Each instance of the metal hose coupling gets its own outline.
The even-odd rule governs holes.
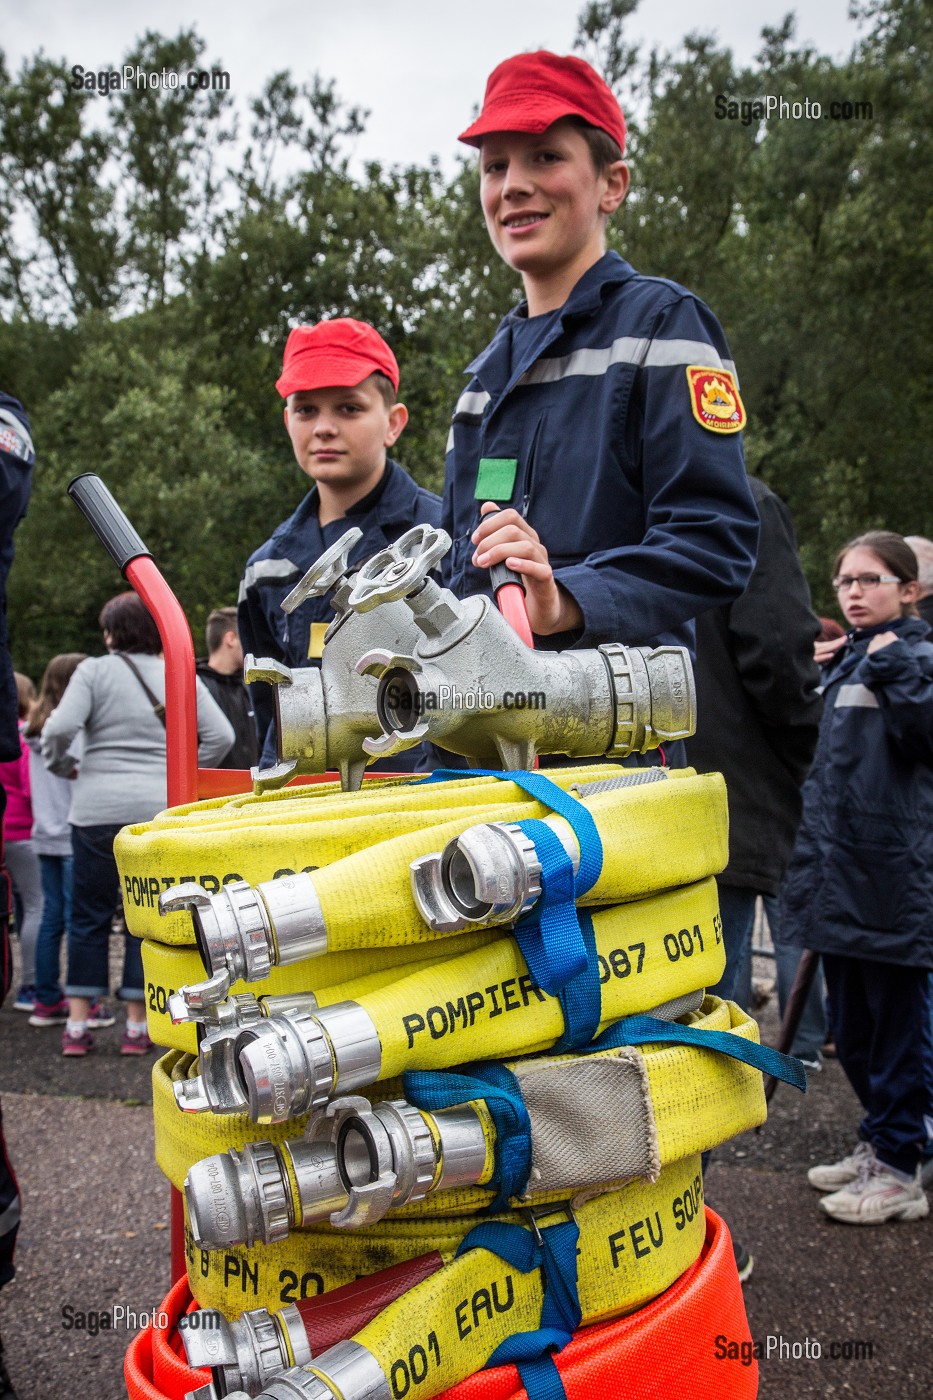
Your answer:
[[[530,910],[541,896],[541,864],[533,841],[517,823],[491,822],[471,827],[449,842],[443,851],[426,854],[410,862],[410,878],[413,897],[422,919],[436,932],[453,933],[478,923],[488,926],[511,924]],[[655,768],[630,771],[608,780],[576,786],[575,795],[581,800],[609,790],[669,780],[665,769]],[[558,815],[543,819],[560,839],[576,873],[579,867],[580,853],[578,840],[570,824]]]
[[[264,1308],[245,1311],[233,1322],[216,1309],[201,1309],[180,1318],[179,1330],[189,1367],[210,1369],[213,1377],[209,1384],[189,1393],[196,1400],[218,1400],[234,1392],[234,1387],[242,1387],[241,1394],[256,1395],[279,1374],[291,1367],[302,1367],[313,1359],[301,1313],[295,1305],[287,1305],[275,1314]]]
[[[230,881],[213,894],[192,881],[173,886],[159,897],[160,915],[187,911],[191,914],[197,945],[209,977],[206,981],[183,987],[170,1000],[170,1011],[176,1023],[195,1018],[203,1009],[224,1000],[236,980],[251,982],[267,978],[271,968],[318,956],[327,950],[327,936],[321,907],[311,875],[302,872],[251,886],[243,881]]]
[[[257,1400],[393,1400],[393,1392],[379,1362],[367,1348],[354,1341],[342,1341],[321,1354],[313,1363],[313,1371],[301,1366],[294,1366],[266,1384]],[[242,1390],[229,1392],[228,1400],[249,1400],[248,1392]]]
[[[334,1094],[363,1087],[378,1079],[383,1055],[378,1033],[368,1013],[354,1001],[346,1001],[311,1012],[298,1011],[265,1017],[243,1028],[221,1029],[203,1038],[199,1050],[199,1076],[173,1085],[177,1105],[186,1112],[247,1113],[255,1124],[276,1124],[324,1107]]]
[[[333,1227],[354,1229],[377,1223],[391,1209],[420,1201],[431,1192],[478,1184],[486,1171],[488,1151],[481,1118],[475,1109],[465,1104],[431,1113],[417,1109],[403,1099],[371,1103],[364,1097],[348,1096],[335,1100],[309,1122],[304,1137],[277,1144],[261,1141],[203,1159],[190,1167],[184,1185],[194,1243],[207,1250],[275,1243],[287,1237],[291,1230],[328,1221]]]

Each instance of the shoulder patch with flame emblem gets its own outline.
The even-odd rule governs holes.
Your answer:
[[[686,371],[690,390],[692,412],[698,423],[709,430],[720,433],[732,433],[740,431],[746,426],[746,415],[733,374],[727,370],[693,366],[688,366]]]

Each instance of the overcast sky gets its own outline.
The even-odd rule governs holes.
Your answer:
[[[42,48],[51,57],[92,69],[118,67],[127,49],[148,27],[170,36],[191,23],[208,42],[205,57],[229,70],[232,90],[241,101],[258,94],[267,75],[286,67],[300,80],[315,71],[335,80],[342,99],[370,110],[367,131],[355,144],[354,159],[423,164],[436,153],[448,168],[457,149],[456,133],[470,122],[473,107],[481,101],[487,74],[503,57],[535,46],[571,52],[580,0],[476,0],[456,5],[440,0],[270,0],[201,0],[193,4],[178,0],[95,0],[76,6],[69,0],[33,0],[19,6],[5,0],[0,45],[14,74],[23,58]],[[848,0],[830,0],[794,6],[790,0],[704,0],[644,0],[632,20],[631,38],[671,49],[690,31],[712,32],[744,62],[757,52],[762,25],[776,25],[792,7],[798,15],[798,35],[832,57],[844,56],[860,33],[847,16]]]

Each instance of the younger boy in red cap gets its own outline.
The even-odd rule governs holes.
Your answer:
[[[281,602],[316,559],[352,526],[363,531],[349,558],[362,563],[418,523],[439,524],[440,498],[418,486],[387,453],[401,435],[408,418],[407,408],[397,400],[399,370],[393,351],[371,326],[346,317],[293,329],[286,344],[282,374],[275,387],[286,402],[284,420],[298,464],[314,485],[296,509],[248,559],[239,594],[238,627],[244,651],[278,660],[292,667],[319,664],[325,629],[334,616],[329,595],[305,600],[291,615],[281,611]],[[264,767],[274,763],[274,704],[267,685],[252,686]]]
[[[754,563],[759,522],[746,477],[740,442],[745,415],[723,332],[707,306],[674,282],[640,275],[606,245],[606,220],[623,203],[628,187],[624,117],[612,92],[585,61],[541,51],[507,59],[489,76],[482,114],[459,138],[480,150],[481,204],[495,250],[522,276],[526,299],[506,316],[491,343],[467,369],[473,375],[457,403],[449,442],[442,523],[454,541],[444,578],[458,595],[489,591],[489,565],[503,562],[522,575],[532,628],[542,648],[589,647],[608,642],[693,645],[693,617],[742,593]],[[493,504],[508,508],[486,519]]]

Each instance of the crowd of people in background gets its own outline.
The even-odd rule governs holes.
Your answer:
[[[62,1055],[84,1057],[94,1046],[92,1030],[115,1024],[110,1002],[110,939],[120,906],[119,880],[113,852],[114,836],[127,823],[146,821],[166,806],[165,682],[161,640],[155,622],[137,595],[130,591],[108,600],[99,617],[105,653],[97,658],[74,653],[52,658],[38,693],[26,676],[15,676],[20,702],[20,758],[0,766],[0,779],[8,793],[3,832],[18,914],[20,942],[20,983],[14,1004],[37,1027],[63,1025]],[[197,685],[198,760],[204,767],[255,759],[257,749],[248,694],[242,682],[242,660],[232,608],[212,613],[207,627],[208,660],[200,664]],[[126,1004],[126,1021],[119,1053],[140,1056],[154,1049],[146,1030],[141,944],[123,926],[124,954],[117,998]],[[200,676],[215,678],[220,705]],[[66,945],[66,976],[61,978],[62,940]]]

